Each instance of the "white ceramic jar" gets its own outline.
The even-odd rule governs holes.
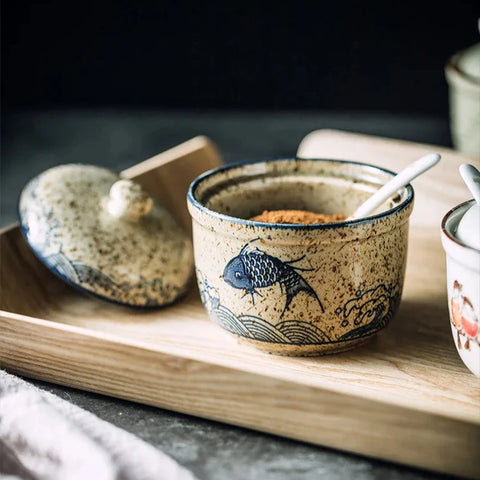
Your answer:
[[[446,253],[447,269],[447,285],[450,320],[452,332],[459,355],[466,366],[475,375],[480,377],[480,250],[466,245],[457,238],[456,233],[458,225],[466,211],[472,207],[474,200],[458,205],[446,214],[442,222],[442,243]]]

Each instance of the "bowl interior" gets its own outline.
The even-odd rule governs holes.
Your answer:
[[[215,212],[247,220],[265,210],[296,209],[328,214],[340,213],[348,216],[361,204],[392,177],[392,173],[379,168],[354,162],[346,162],[334,160],[278,160],[227,167],[207,175],[196,185],[193,195],[200,204]],[[408,188],[402,188],[396,194],[381,205],[372,215],[386,211],[405,201],[409,195]]]

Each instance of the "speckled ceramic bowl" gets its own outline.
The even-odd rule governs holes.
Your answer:
[[[346,161],[286,159],[227,166],[205,173],[191,184],[188,195],[188,206],[193,219],[193,236],[197,278],[202,300],[212,320],[241,340],[267,352],[286,355],[316,355],[347,350],[365,341],[386,326],[398,308],[403,285],[408,241],[408,222],[413,206],[413,190],[410,185],[402,189],[368,218],[336,223],[307,225],[263,223],[247,220],[264,210],[301,209],[330,214],[341,213],[348,215],[392,177],[393,173],[370,165]]]
[[[442,243],[446,253],[447,269],[447,287],[451,329],[459,356],[470,371],[480,378],[480,250],[467,246],[456,238],[456,230],[461,219],[467,210],[473,205],[474,200],[458,205],[446,214],[442,221]]]

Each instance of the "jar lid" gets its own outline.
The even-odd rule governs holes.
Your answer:
[[[466,49],[462,52],[458,58],[458,62],[457,64],[460,71],[478,81],[480,81],[480,42]]]
[[[52,271],[68,283],[82,290],[118,303],[138,307],[157,307],[173,302],[185,291],[193,272],[193,254],[191,241],[172,216],[163,206],[154,201],[140,185],[131,180],[121,178],[117,173],[97,166],[77,164],[66,164],[49,169],[33,179],[24,187],[19,199],[19,216],[21,228],[27,241],[40,260]]]

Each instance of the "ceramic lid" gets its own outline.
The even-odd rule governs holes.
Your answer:
[[[473,78],[480,81],[480,42],[463,51],[458,60],[458,66],[459,70]]]
[[[141,307],[155,307],[171,303],[185,291],[193,270],[193,254],[190,240],[168,211],[152,199],[139,184],[127,179],[121,179],[119,175],[107,169],[89,165],[67,164],[49,169],[30,181],[22,191],[19,202],[20,223],[25,237],[40,260],[57,275],[75,287],[118,303]]]

